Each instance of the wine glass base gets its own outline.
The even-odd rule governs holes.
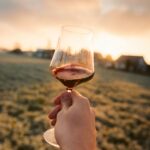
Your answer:
[[[53,146],[54,147],[58,149],[60,148],[56,141],[54,134],[54,128],[50,129],[49,129],[45,132],[44,132],[43,136],[46,142]]]

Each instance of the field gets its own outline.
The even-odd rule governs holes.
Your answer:
[[[50,75],[48,68],[49,64],[49,60],[46,60],[22,56],[18,56],[7,54],[0,54],[0,150],[54,150],[54,148],[47,144],[43,139],[42,135],[44,131],[50,127],[49,120],[47,115],[53,104],[53,98],[59,93],[64,90],[64,87]],[[96,73],[93,80],[76,88],[80,92],[89,99],[96,112],[97,145],[98,150],[150,150],[150,77],[101,68],[97,62],[95,65]]]

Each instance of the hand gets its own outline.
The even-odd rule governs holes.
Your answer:
[[[96,150],[96,140],[95,119],[95,115],[93,111],[90,107],[90,106],[89,102],[87,98],[82,96],[78,93],[74,91],[70,92],[72,93],[65,92],[58,96],[55,100],[55,108],[51,112],[49,116],[50,119],[53,119],[51,123],[53,124],[51,125],[55,125],[55,134],[56,140],[62,150]]]

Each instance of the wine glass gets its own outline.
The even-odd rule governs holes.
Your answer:
[[[58,43],[57,48],[54,54],[50,64],[50,70],[53,76],[57,79],[65,86],[66,86],[66,91],[71,92],[73,88],[81,83],[86,82],[91,79],[94,75],[94,62],[93,51],[91,48],[92,39],[93,33],[91,30],[77,26],[73,26],[69,25],[70,26],[63,26],[62,29],[60,37],[58,41]],[[59,148],[59,146],[56,141],[55,139],[54,132],[54,128],[47,130],[44,134],[44,139],[50,144],[58,148]]]

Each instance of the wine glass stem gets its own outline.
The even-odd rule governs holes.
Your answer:
[[[72,88],[66,88],[67,92],[71,93],[72,92]]]

